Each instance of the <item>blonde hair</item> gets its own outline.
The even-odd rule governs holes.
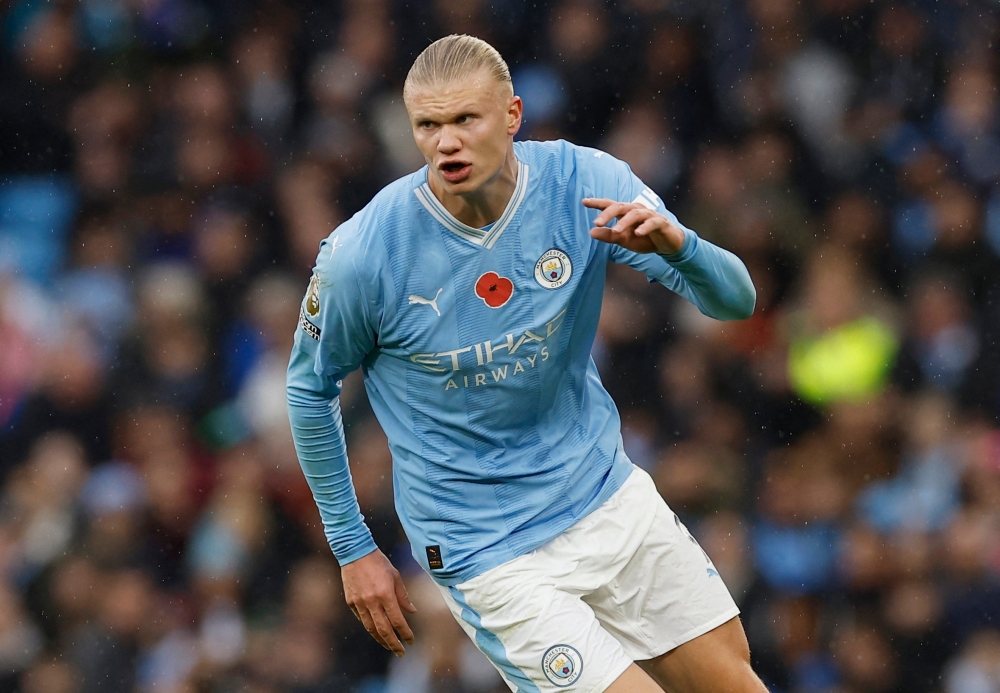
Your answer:
[[[436,86],[469,76],[483,69],[499,83],[509,85],[513,94],[513,89],[509,68],[497,50],[484,40],[468,35],[457,35],[453,34],[435,41],[419,54],[411,67],[404,84],[404,95],[420,86]]]

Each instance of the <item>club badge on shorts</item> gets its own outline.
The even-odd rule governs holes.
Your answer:
[[[534,273],[535,280],[546,289],[555,289],[567,284],[572,274],[572,265],[568,256],[560,250],[554,248],[545,252],[536,263]]]
[[[583,668],[582,657],[576,649],[567,645],[557,645],[548,649],[542,659],[542,667],[545,675],[552,684],[558,687],[567,687],[576,682],[582,674]]]

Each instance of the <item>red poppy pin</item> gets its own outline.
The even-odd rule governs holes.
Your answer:
[[[476,295],[480,297],[490,308],[498,308],[506,304],[512,295],[514,287],[512,281],[505,277],[500,276],[495,272],[488,272],[480,276],[476,283],[475,288]]]

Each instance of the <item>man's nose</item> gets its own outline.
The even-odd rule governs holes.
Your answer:
[[[445,154],[449,154],[459,150],[463,146],[455,128],[445,124],[441,129],[437,147],[438,151]]]

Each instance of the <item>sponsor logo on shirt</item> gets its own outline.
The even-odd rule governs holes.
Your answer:
[[[568,687],[577,681],[583,673],[583,661],[579,652],[573,647],[566,645],[557,645],[548,649],[542,659],[542,669],[547,679],[554,685],[558,687]]]
[[[554,248],[545,252],[536,263],[534,273],[536,281],[545,288],[554,289],[561,287],[568,282],[572,274],[572,265],[568,256],[560,250]]]
[[[536,328],[519,334],[509,333],[499,338],[450,350],[431,353],[412,354],[409,358],[411,362],[431,372],[450,374],[444,386],[446,390],[495,384],[536,367],[539,361],[544,362],[550,359],[549,340],[560,328],[567,312],[565,308],[551,320]],[[503,354],[505,363],[491,366]]]

